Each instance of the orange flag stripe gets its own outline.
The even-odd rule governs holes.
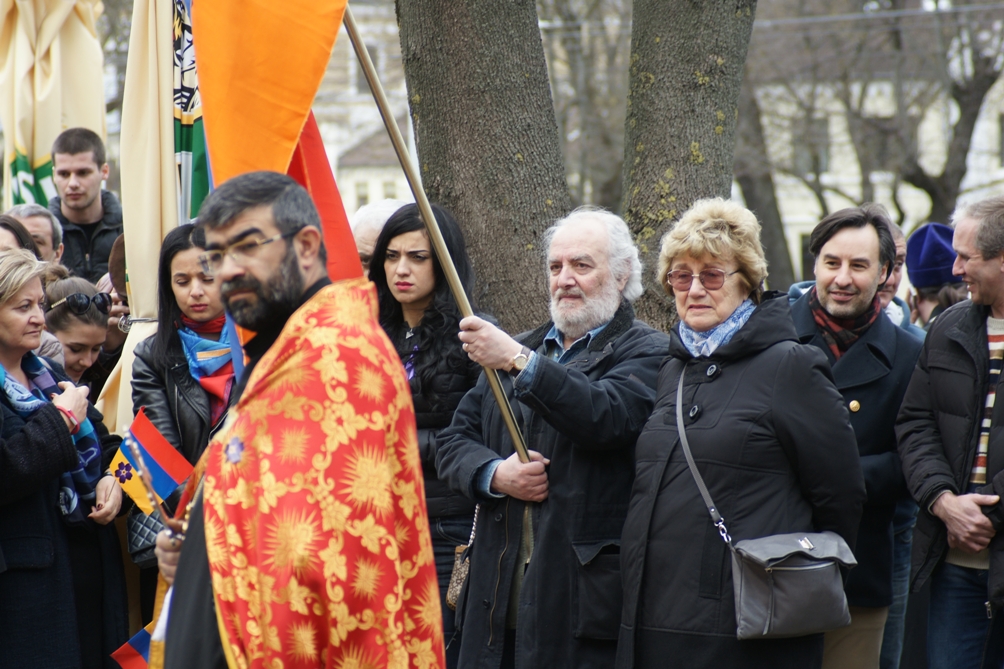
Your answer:
[[[193,14],[193,40],[197,61],[208,149],[215,183],[219,184],[241,173],[264,169],[285,173],[329,61],[345,8],[347,0],[215,0],[198,4]]]

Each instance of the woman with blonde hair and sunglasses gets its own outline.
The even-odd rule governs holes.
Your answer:
[[[621,558],[624,598],[617,667],[664,667],[670,657],[674,666],[716,669],[811,669],[822,664],[823,635],[738,641],[729,547],[713,524],[680,442],[677,416],[681,415],[694,461],[734,541],[784,533],[832,530],[853,545],[865,494],[854,434],[841,396],[832,382],[827,360],[817,348],[799,345],[785,294],[763,292],[767,267],[760,241],[760,226],[752,212],[722,198],[697,201],[662,240],[658,276],[665,290],[674,299],[680,322],[673,328],[669,353],[660,370],[655,407],[635,446],[635,479],[622,537]]]
[[[54,335],[62,345],[65,373],[76,384],[87,381],[85,374],[98,360],[107,336],[107,325],[112,299],[108,293],[101,292],[87,280],[79,277],[69,277],[47,282],[45,289],[46,301],[49,306],[45,317],[46,329]]]

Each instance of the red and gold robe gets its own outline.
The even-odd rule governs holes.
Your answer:
[[[297,669],[301,667],[427,669],[444,667],[441,610],[410,391],[399,357],[378,323],[376,291],[366,279],[352,279],[324,287],[290,318],[278,339],[258,363],[228,421],[208,447],[204,489],[205,535],[220,633],[230,668]]]

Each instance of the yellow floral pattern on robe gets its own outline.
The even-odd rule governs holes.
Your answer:
[[[291,317],[279,338],[258,363],[241,398],[208,448],[204,489],[206,543],[219,622],[229,665],[240,668],[297,669],[302,667],[424,669],[444,668],[441,612],[410,389],[398,356],[378,323],[375,288],[365,279],[352,279],[324,287]]]

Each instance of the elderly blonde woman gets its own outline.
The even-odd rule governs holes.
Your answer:
[[[737,641],[730,554],[712,523],[679,443],[676,420],[677,384],[684,374],[682,404],[684,424],[696,464],[735,541],[779,533],[832,530],[853,543],[865,493],[856,447],[846,408],[832,382],[827,361],[819,350],[797,343],[786,296],[762,292],[767,269],[760,241],[760,227],[753,213],[730,201],[711,199],[696,202],[662,241],[658,276],[667,293],[674,297],[680,321],[673,331],[670,352],[661,367],[654,411],[637,442],[635,479],[621,546],[624,603],[617,667],[646,667],[810,669],[822,665],[823,635],[783,639]]]
[[[74,667],[99,669],[107,665],[107,656],[128,638],[121,556],[113,521],[121,507],[121,491],[111,475],[102,475],[118,443],[101,424],[101,415],[88,404],[86,388],[75,388],[57,364],[34,355],[44,326],[42,277],[46,267],[31,252],[19,249],[0,253],[0,650],[0,667]]]

